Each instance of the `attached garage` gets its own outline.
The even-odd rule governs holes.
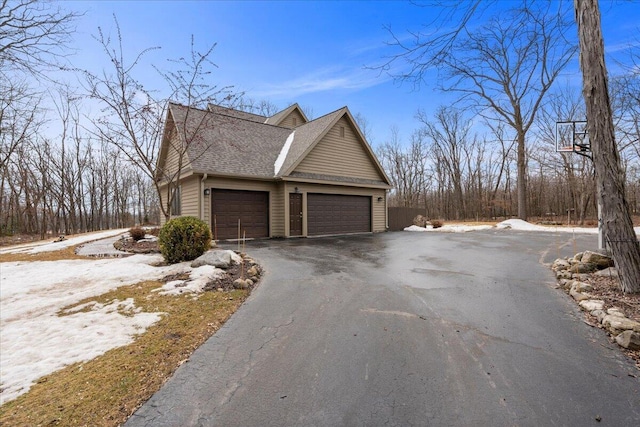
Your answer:
[[[307,205],[308,235],[323,235],[371,232],[371,197],[365,196],[343,195],[309,193],[307,196]]]
[[[221,189],[211,189],[211,206],[212,220],[211,227],[215,239],[238,239],[238,221],[240,220],[241,233],[245,234],[246,238],[260,238],[269,237],[269,193],[260,191],[227,190]]]

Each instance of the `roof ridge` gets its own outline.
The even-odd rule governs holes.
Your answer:
[[[289,129],[289,128],[277,125],[268,124],[268,123],[259,122],[243,117],[209,110],[209,108],[203,109],[196,107],[192,107],[172,101],[169,101],[169,103],[179,107],[186,108],[191,108],[198,111],[205,113],[209,113],[234,119],[257,124],[260,125],[265,125],[273,127],[285,129]],[[249,114],[260,117],[267,118],[264,116],[257,115],[253,113],[248,113],[241,110],[236,110],[229,107],[225,107],[210,103],[210,105],[227,110],[239,112]]]
[[[303,126],[314,122],[331,115],[337,113],[342,110],[348,110],[347,106],[343,106],[343,107],[337,109],[331,112],[325,114],[321,116],[311,120],[299,126]]]

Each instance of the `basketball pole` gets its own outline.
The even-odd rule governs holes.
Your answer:
[[[578,144],[576,140],[577,139],[576,124],[585,125],[580,135],[583,138],[588,137],[588,132],[586,126],[586,121],[565,121],[563,122],[556,122],[556,152],[570,152],[578,154],[588,158],[593,162],[593,158],[590,154],[590,144]],[[598,230],[598,250],[602,251],[606,250],[606,241],[603,230],[602,209],[602,204],[600,194],[600,190],[597,186],[596,190],[597,204]],[[569,125],[571,129],[570,149],[568,149],[569,145],[565,144],[561,144],[564,135],[559,130],[560,126],[564,126]],[[584,143],[584,138],[579,141]]]

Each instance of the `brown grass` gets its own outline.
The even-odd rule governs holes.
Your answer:
[[[97,297],[84,300],[62,310],[60,316],[68,308],[92,301],[107,303],[115,299],[135,298],[135,305],[147,312],[164,312],[162,319],[128,345],[114,349],[88,362],[74,364],[40,379],[27,393],[0,407],[0,425],[13,426],[117,426],[124,422],[136,409],[156,392],[180,365],[186,361],[192,352],[216,331],[245,300],[249,292],[238,290],[227,292],[204,292],[197,300],[190,296],[163,296],[150,290],[160,287],[163,283],[156,281],[146,281],[134,285],[124,286]]]
[[[0,262],[15,262],[48,261],[55,261],[73,259],[89,259],[89,257],[81,256],[75,253],[76,246],[70,247],[54,251],[42,252],[34,254],[24,253],[8,253],[0,254]]]

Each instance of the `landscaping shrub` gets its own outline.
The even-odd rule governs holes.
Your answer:
[[[146,234],[145,230],[143,228],[139,227],[134,227],[129,230],[129,233],[131,237],[134,241],[138,241],[144,238]]]
[[[211,234],[208,225],[204,222],[196,218],[187,216],[175,218],[169,221],[161,228],[158,238],[160,250],[166,261],[171,264],[179,262],[192,260],[198,257],[210,248],[211,240]]]
[[[433,220],[432,219],[431,224],[434,229],[442,227],[445,224],[441,221],[437,220]]]

